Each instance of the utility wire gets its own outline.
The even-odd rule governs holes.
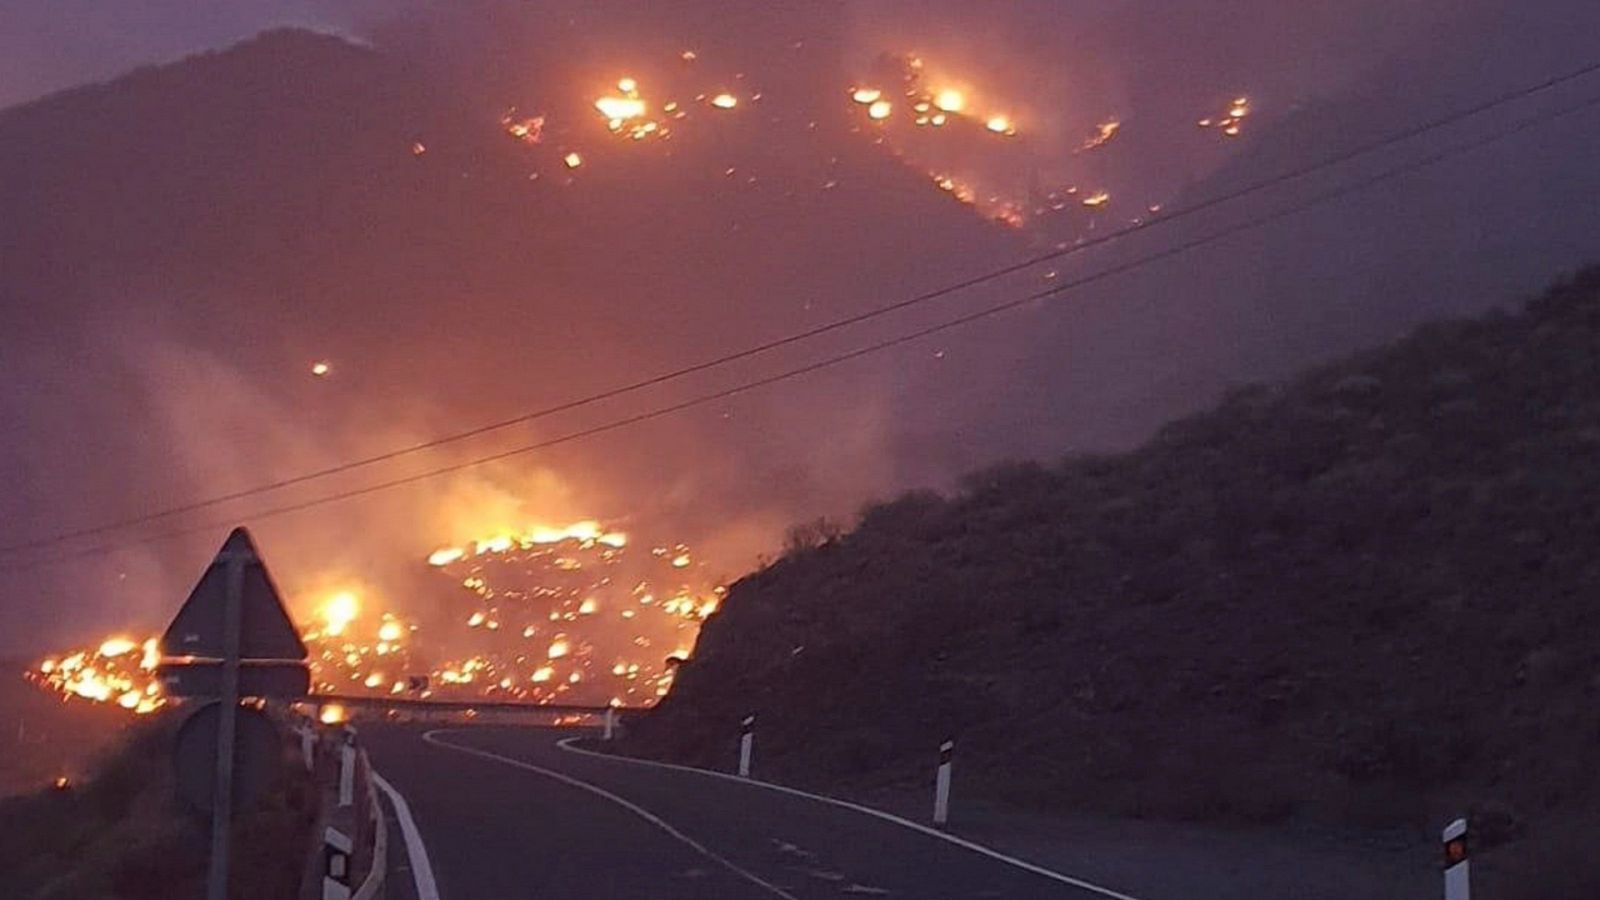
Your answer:
[[[1316,207],[1502,141],[1539,126],[1600,105],[1599,94],[1574,105],[1522,119],[1487,136],[1464,142],[1340,187],[1321,192],[1305,200],[1266,215],[1254,217],[1204,235],[1049,288],[1003,301],[929,326],[878,341],[790,369],[548,439],[408,475],[258,511],[248,517],[255,522],[416,483],[603,434],[726,399],[803,376],[980,321],[1014,309],[1141,268],[1296,215]],[[238,520],[228,520],[171,530],[135,539],[104,543],[69,554],[18,565],[0,566],[0,572],[18,571],[58,563],[127,546],[147,544],[225,527]]]
[[[1082,253],[1131,235],[1170,224],[1460,122],[1600,72],[1600,62],[1595,62],[1350,148],[1323,159],[1167,213],[1095,237],[1075,245],[1036,255],[946,286],[729,353],[583,396],[436,438],[289,477],[102,524],[64,531],[1,547],[0,553],[15,553],[131,527],[278,490],[400,458],[613,399],[747,359],[960,292],[1065,257]]]

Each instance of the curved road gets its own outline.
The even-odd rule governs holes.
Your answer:
[[[407,801],[425,845],[441,900],[749,900],[889,897],[919,900],[973,900],[977,898],[1041,898],[1045,900],[1105,900],[1121,896],[1109,891],[1074,886],[911,828],[864,813],[738,781],[571,752],[556,745],[574,731],[527,728],[422,729],[369,726],[361,734],[375,768]]]

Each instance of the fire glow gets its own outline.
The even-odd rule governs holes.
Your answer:
[[[988,220],[1058,244],[1103,226],[1103,216],[1159,205],[1160,197],[1140,197],[1133,204],[1110,204],[1109,189],[1125,195],[1133,192],[1104,161],[1116,144],[1165,139],[1187,124],[1182,121],[1141,125],[1139,137],[1130,136],[1121,115],[1107,115],[1075,125],[1062,121],[1061,102],[1027,81],[1005,85],[1004,66],[991,71],[953,66],[948,60],[886,50],[843,91],[848,102],[837,106],[847,126],[897,161],[924,174],[945,194]],[[654,75],[648,81],[625,74],[583,100],[609,133],[630,142],[654,143],[711,126],[713,120],[762,128],[794,118],[782,109],[769,118],[744,115],[746,105],[762,100],[762,94],[741,84],[737,92],[728,90],[732,83],[702,68],[697,51],[673,51],[676,72],[668,75],[658,59],[633,62]],[[521,143],[535,146],[557,132],[575,143],[582,139],[574,123],[518,114],[512,107],[500,119],[502,130]],[[1250,97],[1239,94],[1198,124],[1226,139],[1238,137],[1254,111]],[[566,168],[566,186],[582,184],[575,170],[589,165],[589,158],[568,144],[551,156],[538,153],[530,180],[541,178],[540,168]],[[732,164],[712,169],[755,189],[758,179]],[[825,176],[816,183],[823,192],[841,187],[841,179]],[[1082,137],[1063,141],[1059,136],[1081,127]],[[818,134],[818,120],[809,120],[806,132]],[[831,147],[825,149],[831,166],[839,161]],[[614,157],[595,156],[610,168]],[[1096,162],[1074,162],[1093,153]],[[1100,185],[1081,184],[1091,177]]]
[[[1251,102],[1248,97],[1241,96],[1234,98],[1224,114],[1216,117],[1203,118],[1196,124],[1203,129],[1215,129],[1228,139],[1241,135],[1244,121],[1252,113]]]
[[[435,551],[422,562],[440,581],[440,592],[459,613],[433,625],[386,608],[369,592],[345,586],[322,594],[299,621],[309,651],[314,693],[543,703],[564,702],[650,706],[669,691],[677,663],[691,654],[701,622],[717,610],[726,591],[701,577],[690,549],[682,544],[661,545],[631,554],[629,535],[588,519],[564,526],[538,526],[499,533]],[[155,671],[160,658],[155,637],[139,641],[119,634],[91,648],[43,660],[26,677],[62,697],[117,705],[136,713],[153,712],[165,703]],[[447,650],[471,648],[465,655]]]

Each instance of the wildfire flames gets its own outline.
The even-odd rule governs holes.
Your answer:
[[[1125,123],[1120,116],[1105,116],[1088,128],[1083,138],[1056,147],[1054,158],[1048,152],[1049,133],[1061,131],[1040,118],[1053,110],[1050,99],[989,84],[975,73],[948,68],[943,61],[911,53],[884,53],[859,80],[844,89],[849,126],[903,163],[920,169],[944,194],[990,220],[1013,229],[1032,228],[1035,239],[1056,243],[1085,235],[1112,209],[1111,192],[1103,183],[1073,183],[1078,178],[1104,178],[1104,164],[1073,164],[1071,159],[1104,156],[1111,145],[1125,141]],[[703,116],[734,114],[762,94],[729,92],[706,76],[695,51],[684,50],[678,60],[690,64],[676,81],[664,76],[648,89],[638,78],[625,74],[588,103],[608,132],[629,142],[664,141],[692,125],[691,108]],[[593,122],[574,122],[570,132],[552,115],[524,116],[511,107],[500,119],[500,127],[512,138],[531,148],[546,142],[554,126],[570,144],[534,161],[539,168],[564,168],[569,174],[564,183],[575,184],[575,171],[591,162],[580,145],[596,126]],[[1237,138],[1254,110],[1249,96],[1237,96],[1216,114],[1199,120],[1200,127],[1228,139]],[[1124,207],[1139,212],[1160,205],[1157,197]],[[834,178],[819,182],[819,190],[832,190],[841,184]],[[1166,140],[1186,123],[1173,121]],[[732,178],[740,170],[730,165],[723,173]]]
[[[1242,127],[1245,120],[1251,113],[1251,105],[1248,97],[1236,97],[1223,115],[1201,119],[1197,124],[1200,128],[1207,129],[1215,128],[1226,138],[1238,137],[1242,132]]]
[[[436,550],[418,563],[436,587],[426,614],[401,611],[369,590],[349,586],[296,600],[316,692],[325,693],[649,705],[669,690],[677,664],[692,653],[700,622],[716,610],[724,589],[706,577],[689,548],[675,543],[636,549],[626,534],[590,522],[508,531]],[[1035,237],[1062,247],[1124,209],[1155,215],[1162,206],[1147,199],[1113,202],[1105,162],[1128,137],[1122,118],[1102,114],[1076,133],[1044,121],[1051,101],[985,82],[979,73],[949,70],[918,55],[885,53],[834,101],[840,125],[924,174],[936,191],[1009,228],[1033,228]],[[682,50],[678,77],[649,67],[650,85],[627,73],[587,93],[564,113],[527,113],[508,106],[497,123],[532,163],[531,180],[546,172],[564,172],[560,184],[578,185],[591,170],[712,121],[767,127],[788,115],[752,116],[762,96],[745,74],[712,76],[696,51]],[[96,646],[43,660],[27,677],[59,694],[147,713],[162,707],[156,641],[117,636]],[[1208,134],[1237,138],[1254,111],[1250,97],[1239,95],[1197,125]],[[1094,183],[1044,182],[1040,149],[1053,133],[1074,133],[1057,155]],[[321,359],[310,366],[313,377],[330,377],[332,364]],[[406,148],[419,160],[429,155],[426,144],[417,139]],[[831,191],[843,182],[824,174],[816,188]],[[721,173],[731,178],[744,170],[730,165]],[[1174,133],[1190,124],[1168,123]]]
[[[34,683],[68,697],[75,697],[101,703],[112,703],[138,714],[153,712],[164,704],[154,671],[160,657],[154,637],[141,642],[117,635],[107,639],[95,647],[45,659],[28,676]]]
[[[634,552],[627,535],[586,520],[564,527],[536,527],[435,550],[424,562],[440,583],[446,613],[426,619],[387,610],[352,588],[326,593],[302,619],[301,632],[310,652],[314,692],[329,694],[649,706],[669,691],[677,664],[691,655],[700,623],[717,609],[725,589],[700,577],[691,548],[677,543]],[[118,635],[93,648],[44,659],[27,677],[39,686],[67,697],[116,704],[138,714],[152,712],[165,703],[154,671],[160,659],[156,637],[140,641]],[[448,652],[464,645],[474,652],[462,655]]]

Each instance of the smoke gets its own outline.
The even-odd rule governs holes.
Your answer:
[[[1158,0],[993,5],[914,2],[745,4],[482,2],[380,7],[360,3],[228,4],[180,29],[191,4],[143,4],[147,25],[85,30],[54,68],[27,69],[15,85],[63,84],[293,21],[363,38],[376,52],[282,37],[187,66],[164,95],[147,86],[85,96],[63,123],[42,115],[0,121],[28,138],[0,150],[0,185],[0,206],[26,211],[0,227],[0,318],[10,330],[0,362],[0,408],[9,424],[0,469],[17,488],[4,501],[6,542],[161,508],[319,469],[653,374],[960,280],[1070,235],[1011,232],[984,221],[931,186],[929,170],[948,166],[1011,191],[1028,178],[1112,192],[1112,213],[1073,220],[1084,230],[1110,227],[1257,153],[1256,140],[1311,106],[1378,84],[1395,59],[1441,28],[1468,34],[1495,4],[1230,2],[1180,14]],[[1270,302],[1245,266],[1213,287],[1190,271],[1164,272],[1126,293],[1107,290],[1067,321],[1040,310],[682,414],[383,492],[253,522],[261,510],[571,434],[930,322],[964,306],[952,302],[696,379],[173,521],[218,523],[217,532],[115,549],[67,567],[0,576],[6,630],[20,647],[165,619],[233,521],[249,521],[289,594],[311,598],[350,580],[414,613],[439,605],[420,561],[434,548],[509,529],[595,518],[658,543],[687,542],[732,578],[777,547],[789,524],[824,514],[847,518],[864,500],[910,486],[943,485],[965,468],[1001,457],[1126,444],[1209,395],[1219,381],[1265,369],[1242,346],[1276,337],[1244,312]],[[876,137],[846,92],[907,54],[1020,126],[1015,141],[980,133],[956,152]],[[661,100],[732,89],[744,99],[736,115],[695,114],[668,142],[635,146],[610,139],[590,104],[624,74]],[[1200,323],[1123,300],[1219,293],[1238,305],[1233,317]],[[1257,102],[1244,139],[1229,145],[1193,122],[1241,93]],[[509,106],[550,116],[546,143],[528,148],[495,131]],[[60,46],[41,7],[28,5],[19,34]],[[1082,151],[1097,125],[1114,118],[1124,126],[1103,150]],[[1323,353],[1370,335],[1376,326],[1309,343]],[[1039,285],[1012,281],[976,296],[991,299]],[[568,173],[558,159],[581,148],[585,167]],[[327,379],[308,372],[321,357],[334,365]],[[276,69],[288,52],[305,71]]]

